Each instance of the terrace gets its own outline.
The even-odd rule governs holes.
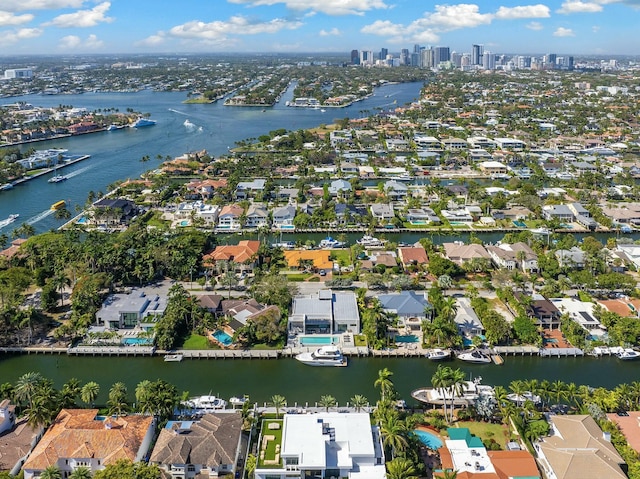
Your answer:
[[[265,420],[262,424],[259,446],[258,468],[281,468],[281,463],[280,452],[282,440],[282,432],[283,420]]]

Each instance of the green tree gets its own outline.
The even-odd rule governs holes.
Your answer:
[[[62,479],[62,474],[60,470],[57,466],[49,466],[44,469],[44,471],[39,475],[40,479]]]
[[[28,372],[19,377],[15,386],[15,394],[17,399],[21,401],[26,401],[29,407],[33,409],[33,398],[38,388],[40,387],[44,380],[43,376],[39,373],[35,372]]]
[[[286,407],[287,402],[285,397],[281,395],[273,395],[271,398],[270,402],[271,406],[275,408],[276,412],[276,417],[279,418],[279,416],[280,410]]]
[[[82,401],[92,406],[99,394],[100,390],[100,385],[92,380],[84,385],[81,389],[80,398],[81,396]]]
[[[391,378],[394,374],[389,369],[385,367],[384,369],[378,371],[378,376],[374,383],[374,387],[379,388],[380,392],[381,400],[384,401],[392,396],[394,388],[393,382]]]
[[[151,465],[144,462],[140,462],[132,463],[131,461],[124,459],[120,459],[114,463],[106,465],[104,469],[95,472],[93,479],[161,479],[162,475],[160,469],[155,465]]]
[[[129,405],[127,401],[127,390],[126,385],[122,382],[116,382],[112,387],[109,392],[108,396],[107,405],[109,409],[109,415],[121,415],[127,412],[129,408]]]
[[[337,406],[337,402],[336,398],[331,395],[322,395],[319,402],[318,401],[319,406],[324,407],[328,413],[329,409],[329,408]]]
[[[69,479],[91,479],[92,477],[90,469],[86,467],[78,467],[69,475]]]
[[[418,479],[419,477],[416,469],[412,462],[408,459],[403,457],[397,457],[392,460],[386,463],[387,475],[387,479]]]
[[[368,400],[365,396],[358,394],[357,394],[350,398],[350,403],[353,408],[355,408],[356,412],[360,412],[361,410],[362,409],[368,405]]]

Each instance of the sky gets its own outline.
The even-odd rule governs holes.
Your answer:
[[[0,55],[25,54],[139,53],[264,52],[296,53],[319,52],[348,52],[353,49],[379,51],[383,47],[394,53],[417,44],[424,46],[447,46],[458,53],[471,52],[471,44],[483,44],[485,50],[495,53],[601,55],[613,54],[640,55],[640,36],[636,33],[640,22],[640,0],[556,0],[530,4],[523,0],[487,0],[465,3],[426,2],[422,0],[62,0],[0,0]]]

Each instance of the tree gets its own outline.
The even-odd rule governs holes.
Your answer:
[[[100,392],[100,388],[99,384],[93,381],[90,381],[83,386],[80,394],[82,401],[90,405],[92,405],[97,398]]]
[[[151,465],[144,462],[139,462],[133,463],[126,459],[121,459],[113,463],[107,465],[104,469],[96,471],[92,479],[161,479],[162,475],[160,469],[155,465]]]
[[[337,402],[336,398],[330,395],[322,395],[318,404],[322,407],[325,407],[327,413],[329,410],[329,408],[337,406]]]
[[[383,446],[391,451],[391,457],[395,457],[399,452],[403,452],[408,447],[407,430],[406,425],[395,410],[390,409],[386,410],[380,421],[380,430],[383,437]]]
[[[129,406],[127,399],[127,389],[125,384],[121,382],[116,382],[112,387],[109,392],[108,396],[107,405],[109,409],[109,415],[121,415],[129,410]]]
[[[360,412],[362,408],[366,407],[369,403],[367,398],[366,397],[362,395],[357,394],[350,398],[350,400],[351,406],[355,408],[356,412]]]
[[[412,462],[408,459],[403,457],[397,457],[386,463],[387,475],[387,479],[418,479],[418,477],[416,469]]]
[[[72,378],[64,384],[61,390],[61,408],[71,408],[75,407],[76,403],[81,391],[80,381],[76,378]]]
[[[33,398],[39,386],[43,383],[44,379],[40,373],[34,372],[28,372],[19,377],[16,383],[15,390],[16,398],[21,401],[27,401],[29,407],[33,408]]]
[[[62,474],[60,470],[57,466],[49,466],[39,475],[40,479],[62,479]]]
[[[281,395],[273,395],[270,402],[271,406],[275,408],[276,412],[276,417],[279,418],[279,413],[282,408],[286,407],[287,402],[285,397]]]
[[[374,387],[379,388],[382,402],[391,395],[393,391],[393,382],[390,377],[394,375],[389,369],[385,367],[384,369],[378,371],[378,376],[374,383]]]
[[[90,469],[86,467],[78,467],[69,475],[69,479],[91,479],[92,477]]]

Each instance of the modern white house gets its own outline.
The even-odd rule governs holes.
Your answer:
[[[271,422],[263,429],[258,443],[260,448],[264,445],[265,450],[269,441],[276,441],[274,459],[264,457],[259,460],[254,475],[254,479],[321,479],[325,478],[374,479],[386,479],[386,471],[381,436],[378,426],[371,425],[369,413],[349,413],[324,412],[312,414],[286,414],[281,422]],[[269,427],[281,425],[282,429],[276,434]]]
[[[293,205],[289,205],[274,208],[272,215],[272,224],[274,228],[291,230],[294,229],[293,221],[295,217],[296,213],[296,209]]]
[[[154,319],[163,314],[166,308],[167,302],[166,296],[158,294],[152,291],[134,288],[130,293],[118,293],[109,295],[103,303],[100,309],[96,314],[97,324],[113,330],[122,329],[132,329],[138,327],[145,329],[145,324],[152,329]]]
[[[358,333],[360,329],[360,320],[355,293],[351,292],[334,292],[330,290],[321,290],[315,295],[294,297],[292,305],[292,312],[289,318],[288,330],[295,333],[309,334],[318,333],[328,334],[344,332]]]

